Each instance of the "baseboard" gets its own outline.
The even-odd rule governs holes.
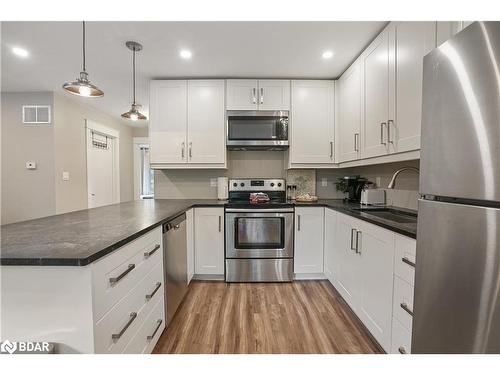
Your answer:
[[[222,275],[202,274],[201,274],[195,274],[192,279],[192,280],[203,281],[224,281],[226,276]]]
[[[328,278],[322,273],[295,273],[294,276],[294,280],[325,280]]]

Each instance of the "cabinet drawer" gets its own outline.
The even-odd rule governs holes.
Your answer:
[[[132,354],[151,353],[159,338],[165,328],[164,305],[164,298],[163,297],[158,301],[144,321],[134,337],[130,341],[123,352],[126,354]]]
[[[95,328],[95,347],[97,353],[121,353],[131,339],[136,333],[153,307],[164,296],[163,274],[161,264],[158,264],[117,304],[98,321]],[[113,334],[121,334],[121,336],[113,338]]]
[[[393,310],[393,315],[406,329],[411,331],[412,327],[412,321],[413,317],[409,312],[413,312],[413,303],[414,287],[403,280],[396,276],[394,279],[394,287]]]
[[[163,263],[162,248],[162,231],[160,226],[131,242],[125,245],[113,253],[94,264],[92,270],[93,286],[94,320],[97,321],[119,301],[155,266]]]
[[[404,328],[398,320],[393,318],[392,331],[392,335],[391,354],[411,354],[411,331]]]
[[[405,281],[414,286],[415,271],[416,243],[417,242],[413,239],[397,235],[395,237],[395,274]]]

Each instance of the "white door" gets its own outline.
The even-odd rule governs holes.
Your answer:
[[[290,110],[290,80],[258,80],[258,96],[259,110]]]
[[[187,133],[187,81],[183,80],[170,80],[166,81],[151,81],[150,88],[150,115],[149,126],[150,148],[150,158],[152,164],[163,163],[177,164],[187,162],[187,141],[186,137]]]
[[[291,137],[290,154],[290,163],[319,164],[333,164],[334,160],[334,149],[333,145],[334,139],[334,81],[316,80],[312,81],[308,80],[294,80],[291,84],[292,89],[291,100],[291,104],[292,112],[290,120]]]
[[[356,220],[360,233],[358,241],[358,254],[355,255],[360,258],[360,271],[358,275],[361,283],[360,290],[358,315],[368,329],[387,352],[391,350],[391,333],[392,311],[393,285],[394,243],[395,240],[394,233],[374,225],[362,221]]]
[[[336,223],[337,217],[335,211],[327,208],[325,208],[324,235],[324,272],[330,283],[334,284],[335,272],[334,273],[335,265],[335,258],[334,251],[335,247],[336,227]]]
[[[295,237],[294,260],[294,272],[297,274],[323,273],[323,241],[324,219],[324,208],[318,207],[301,208],[297,207],[295,210]]]
[[[421,116],[422,110],[423,57],[436,47],[436,22],[401,22],[396,24],[395,54],[396,62],[395,79],[397,97],[396,106],[396,117],[394,122],[389,122],[390,130],[390,143],[391,151],[402,152],[420,149]]]
[[[190,80],[188,83],[188,110],[187,114],[188,144],[188,163],[225,163],[225,126],[224,121],[225,117],[224,94],[224,80]]]
[[[339,111],[338,115],[339,123],[336,124],[338,137],[337,139],[339,162],[344,162],[359,159],[362,111],[361,113],[362,86],[361,73],[362,73],[361,64],[356,62],[344,73],[337,83],[339,96],[338,100],[339,108],[336,110]]]
[[[379,156],[387,154],[388,150],[387,142],[387,123],[389,119],[389,111],[390,89],[389,85],[390,55],[389,45],[390,41],[389,36],[391,30],[390,28],[383,31],[368,48],[364,53],[363,61],[364,67],[364,127],[362,137],[362,157],[365,158]]]
[[[258,110],[258,80],[236,79],[237,80],[231,79],[226,81],[227,87],[227,110]]]
[[[88,208],[93,208],[111,204],[118,202],[116,195],[117,184],[116,177],[120,175],[116,169],[118,166],[115,159],[115,139],[101,133],[98,133],[89,129],[87,132],[87,181],[88,203]]]
[[[194,215],[194,237],[195,259],[195,273],[199,275],[224,275],[224,208],[196,208]]]

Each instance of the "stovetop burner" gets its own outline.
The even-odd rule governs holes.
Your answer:
[[[229,182],[229,200],[226,206],[233,208],[264,208],[287,207],[292,207],[293,205],[286,200],[286,183],[284,179],[231,179]],[[264,193],[271,199],[267,202],[254,203],[250,202],[250,195],[253,193]]]

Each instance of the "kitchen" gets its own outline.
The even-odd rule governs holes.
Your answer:
[[[418,21],[228,22],[2,22],[2,112],[1,341],[9,344],[31,342],[49,343],[49,353],[86,354],[369,354],[500,354],[500,308],[496,305],[500,252],[498,246],[498,151],[500,22]],[[57,67],[43,70],[44,82],[34,80],[33,63]],[[225,55],[210,53],[231,44]],[[234,40],[247,40],[247,45],[232,45]],[[294,44],[305,56],[299,60]]]

